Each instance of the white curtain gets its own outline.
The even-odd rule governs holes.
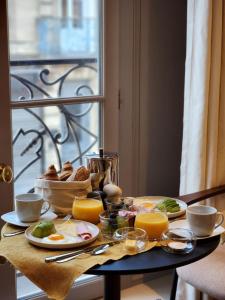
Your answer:
[[[182,151],[181,174],[180,195],[197,191],[219,185],[225,184],[225,0],[188,0],[187,25],[187,45],[185,79],[184,112],[183,147]],[[198,299],[196,291],[187,287],[184,283],[179,283],[177,297],[177,299],[190,300]],[[220,210],[225,210],[225,202],[222,198],[215,201],[211,200],[211,205],[215,205]]]

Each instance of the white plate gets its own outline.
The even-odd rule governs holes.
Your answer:
[[[1,216],[1,219],[10,224],[22,227],[28,227],[32,225],[37,223],[38,221],[32,222],[22,222],[19,220],[15,211],[11,211],[11,212],[6,213]],[[39,221],[40,221],[43,220],[52,220],[57,218],[57,215],[54,213],[50,211],[47,212],[41,216]]]
[[[71,222],[78,223],[82,222],[83,223],[88,227],[88,231],[92,234],[92,238],[85,240],[77,236],[78,237],[67,236],[65,233],[65,240],[56,241],[56,242],[49,241],[45,238],[40,238],[34,237],[31,233],[35,225],[33,225],[26,229],[25,234],[26,239],[32,244],[39,247],[51,249],[63,249],[74,248],[82,246],[90,243],[94,241],[98,236],[100,231],[98,227],[95,225],[86,221],[70,220]],[[53,221],[55,225],[64,223],[65,221],[57,219]]]
[[[169,226],[170,229],[175,228],[179,228],[190,229],[188,222],[185,218],[184,220],[178,220],[170,223]],[[204,239],[219,235],[225,232],[225,228],[221,226],[220,226],[216,228],[210,236],[202,237],[195,237],[198,239]]]
[[[163,196],[144,196],[142,197],[136,197],[134,203],[135,204],[139,204],[144,202],[148,202],[152,203],[157,204],[167,198],[173,199],[178,203],[180,207],[180,211],[173,213],[167,213],[169,219],[170,218],[174,218],[183,215],[185,213],[187,206],[187,205],[184,201],[177,199],[169,197]]]

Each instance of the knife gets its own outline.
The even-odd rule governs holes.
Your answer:
[[[58,255],[46,257],[45,260],[46,263],[53,262],[57,261],[57,260],[66,258],[79,254],[91,252],[92,250],[96,248],[96,244],[95,246],[91,246],[84,249],[82,249],[66,253],[65,253]],[[110,246],[114,246],[112,245],[117,244],[120,242],[118,241],[114,241],[112,242],[104,243],[99,245],[99,246],[101,245],[108,244]]]
[[[86,252],[85,254],[87,253],[91,255],[98,255],[104,253],[106,251],[108,247],[110,247],[109,243],[107,244],[103,244],[96,247],[91,251]],[[55,262],[59,263],[62,263],[67,262],[76,258],[82,255],[83,255],[83,253],[79,253],[81,254],[77,254],[63,259],[59,259]]]

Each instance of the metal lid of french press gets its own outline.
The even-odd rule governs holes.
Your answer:
[[[118,172],[119,162],[118,155],[117,153],[109,152],[104,152],[102,148],[99,150],[99,154],[94,153],[86,156],[87,160],[87,166],[91,173],[99,174],[99,182],[103,183],[100,185],[104,185],[108,183],[113,183],[118,184],[118,176],[119,176]]]
[[[99,161],[105,160],[109,160],[118,159],[118,153],[114,152],[112,152],[104,151],[103,148],[100,148],[99,150],[99,154],[95,153],[87,154],[86,157],[88,160],[101,160]]]

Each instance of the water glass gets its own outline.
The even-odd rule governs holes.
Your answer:
[[[122,211],[118,210],[115,210],[115,211],[108,212],[110,211],[105,211],[103,212],[99,215],[101,228],[102,236],[107,239],[111,239],[116,229],[126,227],[128,226],[129,218],[127,215],[123,215],[119,213]]]

